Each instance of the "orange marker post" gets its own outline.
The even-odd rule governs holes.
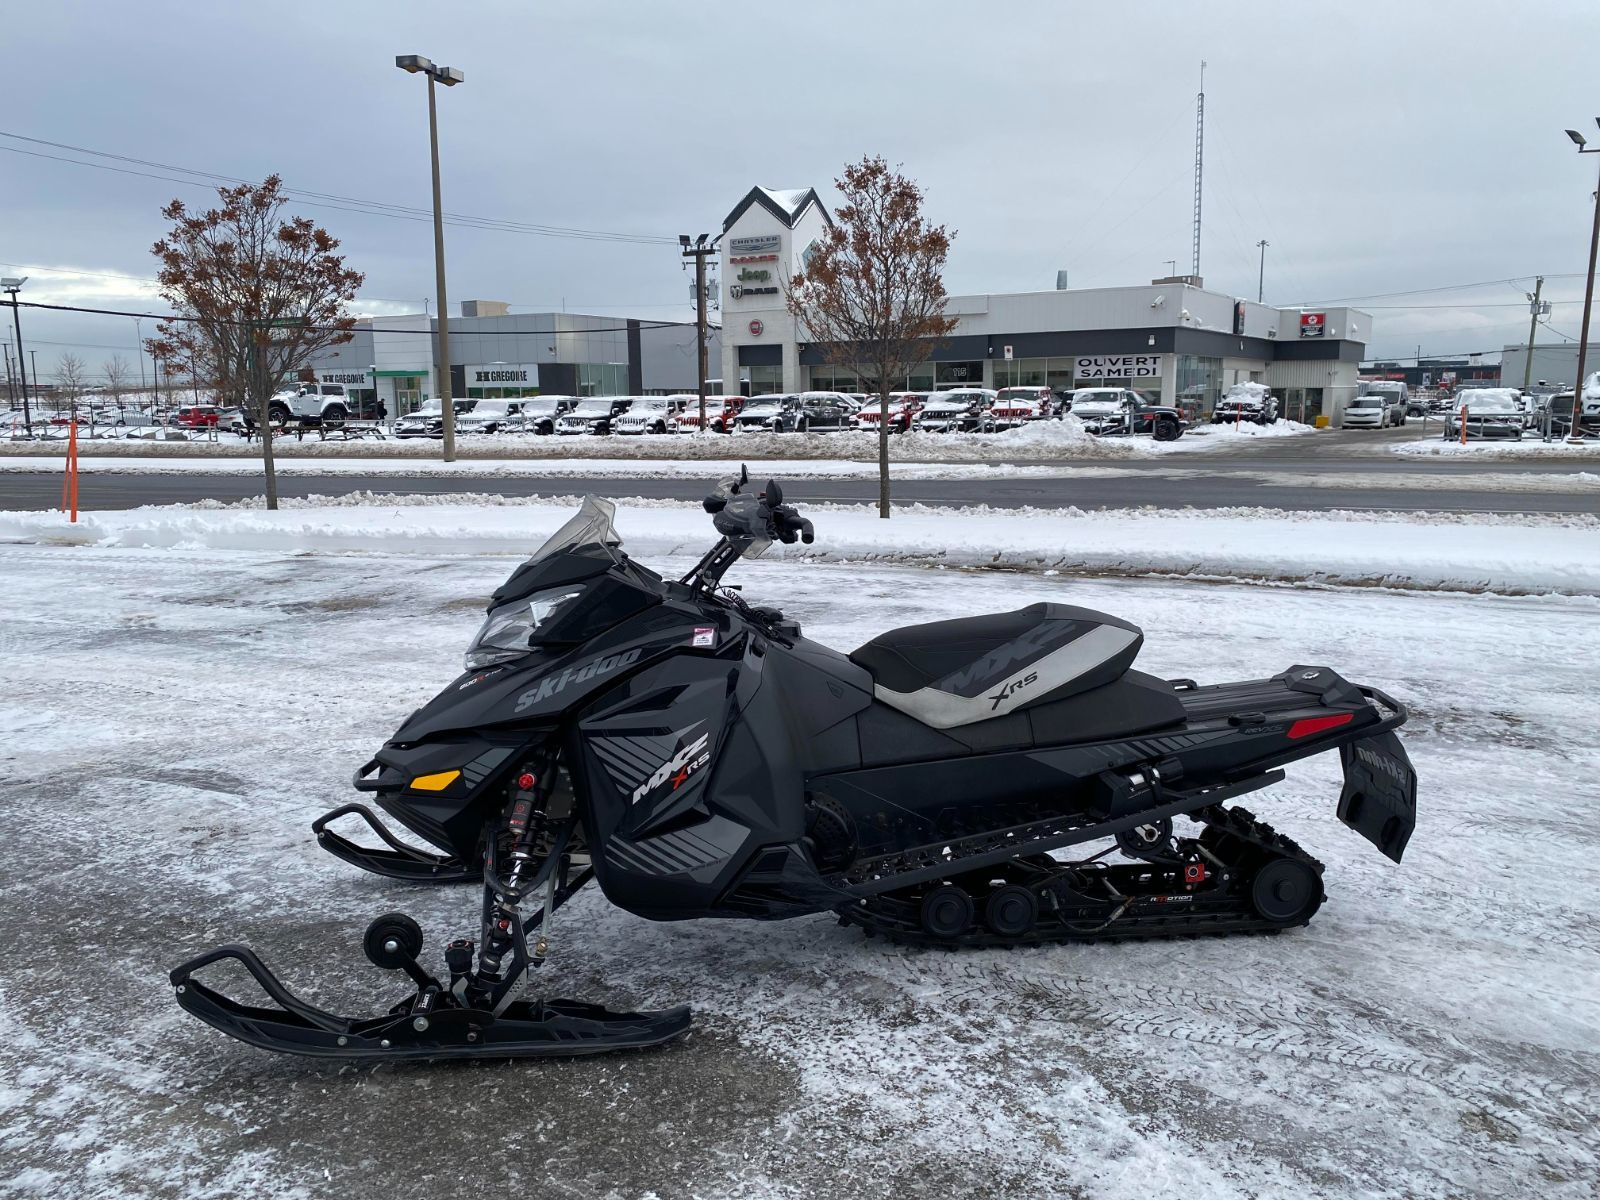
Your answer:
[[[1467,407],[1464,403],[1460,409],[1460,444],[1465,446],[1467,442]]]
[[[78,484],[79,458],[77,440],[77,423],[74,415],[69,426],[69,436],[63,478],[62,510],[70,513],[69,521],[76,524],[78,509]]]

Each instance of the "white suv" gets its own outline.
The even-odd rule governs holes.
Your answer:
[[[689,398],[683,395],[671,395],[639,398],[621,415],[615,418],[612,427],[614,432],[620,435],[665,434],[679,432],[678,418],[686,409]],[[698,396],[693,398],[698,403]]]
[[[320,421],[327,424],[340,424],[351,418],[375,419],[377,414],[364,410],[372,408],[369,400],[364,406],[347,397],[344,385],[325,383],[321,384],[302,383],[279,390],[268,401],[268,417],[274,425],[281,425],[292,419]]]

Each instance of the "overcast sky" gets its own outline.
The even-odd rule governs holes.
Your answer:
[[[446,229],[451,299],[502,298],[518,306],[683,320],[692,316],[674,237],[714,230],[750,186],[817,187],[829,201],[841,165],[866,153],[882,154],[924,185],[930,217],[958,231],[945,282],[952,293],[1048,289],[1064,267],[1074,288],[1139,284],[1190,264],[1195,96],[1207,60],[1203,273],[1209,289],[1254,297],[1258,240],[1265,238],[1268,303],[1353,302],[1374,312],[1373,356],[1490,351],[1527,336],[1524,292],[1541,273],[1556,304],[1545,339],[1577,334],[1597,157],[1579,158],[1561,130],[1578,127],[1600,146],[1594,52],[1600,45],[1600,4],[1594,0],[1295,3],[1125,3],[808,0],[804,4],[590,0],[581,3],[274,0],[272,4],[55,1],[7,6],[0,131],[191,170],[255,180],[277,171],[292,188],[422,209],[430,204],[424,83],[393,68],[394,54],[416,52],[465,71],[466,83],[439,96],[446,211],[500,220],[670,239],[670,244],[601,241],[459,226]],[[41,158],[79,159],[182,180],[176,173],[0,136],[0,270],[30,275],[24,299],[160,311],[146,278],[165,200],[206,201],[206,187]],[[362,311],[419,311],[433,286],[430,226],[422,222],[302,203],[366,274]],[[98,365],[136,342],[132,320],[23,311],[24,337],[48,379],[66,348]]]

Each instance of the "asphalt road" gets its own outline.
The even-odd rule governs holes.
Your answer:
[[[1600,490],[1574,482],[1570,490],[1518,491],[1484,485],[1481,476],[1572,476],[1589,465],[1563,458],[1548,462],[1462,461],[1389,454],[1389,443],[1428,437],[1419,427],[1401,430],[1334,432],[1315,437],[1276,439],[1202,455],[1092,463],[1082,474],[1065,465],[1058,477],[895,481],[895,499],[926,504],[1101,508],[1261,506],[1294,510],[1361,509],[1490,512],[1600,513]],[[381,495],[488,493],[510,496],[567,496],[578,494],[696,500],[706,493],[709,479],[605,477],[518,478],[345,475],[282,475],[278,491],[285,497],[336,496],[364,490]],[[207,500],[231,501],[262,495],[260,479],[249,475],[85,473],[78,502],[88,511]],[[0,472],[0,509],[48,509],[60,503],[60,475],[49,472]],[[786,493],[798,502],[871,503],[877,498],[874,479],[801,479],[786,483]],[[1412,487],[1399,476],[1425,476],[1442,481],[1428,487]],[[1120,473],[1110,476],[1091,468],[1113,466]],[[1292,476],[1322,476],[1297,484]]]
[[[1360,509],[1492,512],[1600,513],[1600,492],[1518,492],[1475,489],[1467,476],[1459,488],[1405,489],[1368,478],[1353,478],[1348,486],[1268,485],[1224,470],[1211,474],[963,480],[896,481],[892,492],[896,501],[955,506],[1121,508],[1148,506],[1212,508],[1255,506],[1295,510]],[[571,477],[558,479],[295,476],[279,477],[279,493],[284,497],[335,496],[363,490],[382,495],[486,493],[510,496],[594,495],[698,500],[709,491],[706,480]],[[259,481],[251,477],[86,474],[80,487],[80,509],[110,510],[212,499],[227,501],[262,495]],[[48,509],[60,505],[60,475],[7,472],[0,476],[0,509]],[[795,502],[870,503],[877,498],[876,480],[801,480],[785,484],[785,494]]]

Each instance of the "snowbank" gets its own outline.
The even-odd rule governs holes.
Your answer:
[[[877,478],[878,464],[841,458],[704,458],[691,456],[681,461],[617,458],[535,459],[531,458],[463,459],[448,463],[436,459],[329,457],[277,460],[276,471],[282,476],[445,477],[468,479],[592,477],[713,479],[736,475],[744,464],[755,474],[787,478]],[[262,476],[259,459],[190,456],[186,457],[84,457],[80,467],[82,474],[209,475]],[[891,477],[911,480],[1060,476],[1070,469],[1052,465],[1016,465],[996,456],[993,462],[890,462]],[[0,472],[59,473],[65,460],[59,458],[0,458]],[[1010,448],[1014,458],[1047,457],[1023,446]],[[1118,469],[1090,466],[1069,468],[1076,474]]]
[[[877,461],[877,432],[851,431],[835,433],[781,434],[755,433],[660,436],[598,436],[466,435],[458,440],[458,454],[462,460],[484,459],[575,460],[598,458],[640,460],[782,459]],[[891,437],[891,460],[930,462],[989,462],[1019,456],[1051,460],[1141,458],[1160,452],[1150,438],[1095,438],[1070,416],[1064,420],[1036,422],[994,434],[941,434],[914,432]],[[159,442],[114,439],[80,440],[80,453],[84,464],[97,457],[260,461],[259,447],[227,434],[215,441]],[[430,439],[374,441],[298,441],[291,438],[275,441],[275,453],[281,466],[291,459],[373,459],[438,460],[441,445]],[[65,455],[65,442],[0,444],[0,462]]]
[[[856,506],[807,506],[818,526],[815,546],[774,547],[773,556],[1049,572],[1076,572],[1523,594],[1600,595],[1600,521],[1593,517],[1445,519],[1428,514],[1313,514],[1258,510],[1158,512],[906,507],[887,523]],[[570,516],[574,502],[531,502],[400,504],[379,496],[272,511],[240,507],[157,507],[83,515],[74,527],[57,513],[0,513],[0,539],[110,546],[324,553],[520,554],[529,551]],[[702,553],[714,536],[699,507],[665,501],[622,501],[617,519],[630,551],[643,558]]]
[[[1391,453],[1408,456],[1464,457],[1471,459],[1525,459],[1542,461],[1551,458],[1569,458],[1600,462],[1600,439],[1586,439],[1582,444],[1572,445],[1561,439],[1544,442],[1535,435],[1526,435],[1522,441],[1469,439],[1465,445],[1456,440],[1434,439],[1396,444],[1390,447]]]

